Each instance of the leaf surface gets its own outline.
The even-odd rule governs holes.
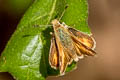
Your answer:
[[[0,71],[3,72],[8,72],[12,74],[16,80],[45,80],[46,77],[52,75],[57,75],[59,74],[59,70],[55,70],[50,67],[48,59],[50,44],[51,35],[49,33],[53,31],[52,28],[53,27],[46,26],[51,24],[51,20],[58,18],[59,19],[64,11],[65,9],[65,12],[62,17],[60,21],[61,22],[65,22],[66,24],[79,30],[88,33],[90,33],[90,28],[89,30],[87,21],[88,15],[87,1],[85,0],[35,0],[33,4],[27,11],[24,15],[19,24],[16,30],[12,36],[3,52],[0,58]],[[72,65],[68,66],[68,67],[66,71],[67,72],[71,71],[76,65],[74,62]],[[67,6],[68,6],[66,9],[64,8]]]

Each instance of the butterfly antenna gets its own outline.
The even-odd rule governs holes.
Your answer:
[[[42,26],[46,27],[53,26],[51,25],[34,25],[34,27],[44,27]]]
[[[66,5],[64,10],[61,15],[61,16],[58,20],[60,21],[63,16],[65,12],[68,7],[68,5]]]

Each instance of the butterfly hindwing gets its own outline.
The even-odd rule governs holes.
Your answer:
[[[57,69],[59,66],[59,56],[57,47],[55,39],[55,36],[53,34],[51,41],[51,43],[49,55],[49,62],[52,68]]]

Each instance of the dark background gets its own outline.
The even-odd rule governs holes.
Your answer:
[[[79,67],[76,70],[69,73],[62,77],[48,77],[47,80],[120,80],[120,41],[119,43],[120,39],[120,0],[88,0],[89,4],[89,17],[88,19],[89,25],[94,36],[96,40],[97,44],[96,50],[98,54],[94,57],[89,57],[85,59],[79,61],[77,66]],[[6,43],[15,29],[20,19],[24,13],[24,12],[32,2],[32,0],[31,1],[29,0],[29,3],[21,8],[16,8],[10,7],[14,4],[9,4],[10,0],[0,0],[0,54],[2,50],[3,50]],[[9,73],[0,73],[0,80],[13,80]],[[23,4],[22,1],[21,3]],[[20,5],[15,5],[18,6]],[[26,4],[25,2],[24,4]]]

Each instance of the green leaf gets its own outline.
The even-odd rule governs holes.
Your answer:
[[[12,36],[3,52],[0,58],[0,71],[3,72],[8,72],[12,74],[16,80],[45,80],[46,77],[52,75],[57,75],[59,74],[59,70],[55,70],[50,67],[48,59],[50,44],[50,39],[51,37],[49,33],[52,31],[52,27],[46,26],[48,25],[52,22],[50,21],[56,18],[60,18],[63,12],[65,11],[60,21],[61,22],[65,22],[66,24],[79,30],[88,33],[90,33],[87,22],[88,15],[88,11],[87,4],[86,0],[35,0],[34,4],[30,7],[21,20],[16,30]],[[66,71],[67,72],[71,71],[77,65],[74,63],[68,67]],[[67,5],[68,7],[66,10],[65,9],[65,8]]]

